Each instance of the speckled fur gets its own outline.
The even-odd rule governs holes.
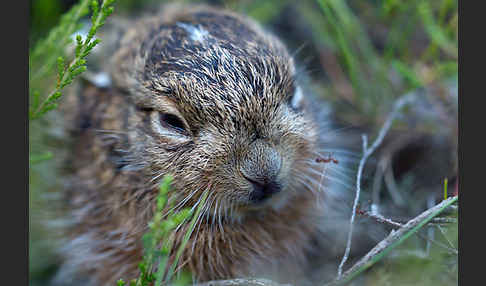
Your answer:
[[[191,271],[197,281],[253,276],[268,277],[278,280],[296,282],[305,273],[314,238],[319,235],[318,218],[324,214],[320,204],[324,193],[317,195],[318,170],[313,162],[317,155],[318,128],[306,101],[299,110],[291,109],[289,102],[298,85],[293,60],[280,42],[249,19],[233,13],[202,6],[168,6],[159,14],[136,21],[124,33],[108,65],[113,84],[110,89],[100,89],[87,83],[75,95],[67,97],[64,110],[67,118],[71,118],[70,134],[75,141],[68,166],[72,173],[66,192],[66,206],[73,221],[63,253],[65,258],[58,280],[65,282],[74,277],[88,277],[93,285],[113,285],[120,278],[127,280],[137,277],[137,267],[142,255],[141,238],[154,211],[158,184],[164,174],[170,173],[175,177],[170,199],[177,204],[186,198],[184,206],[195,206],[204,190],[209,189],[210,193],[202,218],[191,238],[180,262]],[[247,170],[248,155],[258,159],[258,152],[265,156],[265,147],[250,151],[249,147],[256,139],[282,156],[282,166],[279,175],[283,190],[262,207],[253,207],[249,202],[250,184],[241,174]],[[157,130],[158,112],[175,114],[184,121],[185,131],[181,133]],[[186,226],[175,231],[176,243],[181,242]]]

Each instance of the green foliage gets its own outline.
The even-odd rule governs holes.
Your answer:
[[[45,151],[44,136],[47,130],[46,125],[40,125],[38,119],[51,110],[55,109],[64,89],[83,72],[86,70],[86,58],[99,41],[93,37],[113,10],[114,0],[104,0],[100,8],[97,1],[81,0],[60,17],[62,3],[55,1],[47,1],[41,0],[32,2],[32,24],[30,38],[31,47],[29,53],[29,151],[29,231],[32,235],[29,235],[29,265],[31,277],[31,284],[41,283],[56,271],[56,263],[52,257],[52,246],[49,240],[45,238],[50,235],[40,221],[45,218],[46,209],[52,206],[43,198],[46,193],[55,188],[58,181],[53,171],[56,163],[52,160],[54,153],[50,151]],[[69,56],[67,51],[72,41],[71,37],[74,33],[82,28],[81,20],[90,13],[90,4],[92,11],[90,32],[86,38],[76,37],[75,55]],[[51,29],[45,38],[39,39],[46,29],[53,25],[57,20],[58,24]]]
[[[417,0],[401,1],[397,0],[371,1],[309,0],[305,1],[271,0],[259,1],[222,0],[217,2],[238,12],[245,13],[273,29],[283,21],[290,23],[291,29],[301,25],[309,33],[296,40],[285,31],[276,32],[293,51],[304,44],[313,48],[315,52],[304,51],[302,59],[310,58],[317,62],[322,55],[329,56],[319,63],[327,75],[313,75],[312,88],[330,100],[339,120],[352,124],[370,127],[381,126],[380,120],[388,109],[387,103],[393,102],[395,98],[410,90],[430,85],[442,86],[450,80],[457,80],[458,13],[457,0],[445,0],[429,1]],[[87,57],[99,42],[94,36],[113,10],[114,1],[101,1],[81,0],[62,16],[63,1],[45,0],[32,1],[31,41],[32,45],[29,56],[29,118],[36,123],[49,111],[56,108],[67,87],[86,70]],[[160,211],[166,206],[171,178],[165,178],[162,184],[157,202],[157,211],[143,240],[145,249],[140,276],[130,281],[119,280],[116,285],[160,285],[168,283],[186,285],[192,278],[186,273],[177,274],[176,264],[191,233],[187,232],[179,248],[175,251],[172,232],[180,223],[188,223],[191,231],[203,203],[194,211],[186,209],[163,218]],[[48,170],[53,153],[45,151],[34,141],[32,151],[39,154],[30,154],[29,167],[35,165],[30,171],[29,183],[33,208],[48,208],[46,204],[40,204],[40,185],[54,181],[51,176],[39,176],[38,170],[55,173]],[[390,259],[380,259],[380,265],[385,264],[384,268],[373,266],[371,278],[381,279],[385,283],[370,283],[374,285],[383,285],[404,277],[424,277],[426,273],[419,271],[424,261],[410,261],[397,263],[398,267],[389,267]],[[142,0],[117,0],[117,11],[132,12],[146,6],[170,1]],[[91,9],[91,24],[86,37],[78,36],[72,40],[72,35],[82,27],[81,21],[89,15]],[[39,260],[46,257],[42,247],[31,248],[31,260]],[[31,238],[41,236],[33,219]],[[399,272],[405,264],[416,265],[403,275]],[[168,256],[170,252],[175,253],[177,258],[169,263]],[[57,22],[44,39],[37,40]],[[290,7],[292,12],[290,22],[285,10]],[[46,268],[36,267],[34,271],[38,274]],[[31,128],[30,138],[33,133],[45,131]],[[447,196],[447,181],[444,185],[444,196]],[[65,49],[72,44],[72,55]],[[199,3],[209,1],[182,1]],[[44,272],[52,273],[50,268]]]
[[[139,286],[152,285],[166,285],[169,283],[177,285],[187,285],[191,280],[191,276],[186,272],[178,272],[176,268],[181,255],[194,229],[196,221],[199,215],[207,197],[208,191],[204,192],[195,212],[193,208],[185,208],[176,212],[169,212],[165,220],[163,217],[163,212],[167,205],[172,177],[167,174],[162,181],[156,201],[156,211],[151,222],[149,222],[149,230],[143,235],[144,254],[143,259],[139,265],[140,273],[138,278],[130,281],[129,285]],[[169,265],[169,257],[174,245],[174,237],[170,234],[178,227],[185,223],[192,215],[192,219],[189,223],[189,227],[185,234],[182,242],[177,250],[174,261]],[[127,284],[121,278],[117,284],[122,286]],[[171,210],[174,205],[169,205]]]
[[[61,17],[59,25],[52,29],[47,38],[38,42],[29,57],[30,66],[29,73],[29,79],[31,99],[31,105],[29,109],[29,119],[32,120],[39,118],[49,111],[56,108],[58,100],[61,98],[63,89],[73,81],[78,76],[86,70],[86,58],[92,50],[100,41],[100,39],[93,39],[96,33],[104,24],[108,16],[113,13],[113,5],[116,0],[104,0],[99,8],[99,2],[95,0],[91,1],[83,0]],[[81,28],[80,19],[89,13],[89,6],[91,6],[92,13],[91,20],[91,27],[84,41],[81,35],[76,36],[76,44],[74,58],[67,64],[64,56],[64,50],[68,44],[72,41],[70,37],[75,31]],[[47,88],[41,85],[45,79],[49,77],[54,66],[57,66],[57,82],[52,90],[41,101],[41,93],[36,89],[42,89],[44,92]]]
[[[304,1],[296,6],[305,25],[311,28],[312,38],[308,40],[313,43],[322,55],[329,55],[322,62],[327,73],[331,75],[332,84],[318,83],[321,87],[329,90],[327,97],[337,102],[343,100],[347,101],[347,108],[337,112],[343,121],[369,125],[378,124],[385,110],[394,99],[408,91],[433,84],[440,84],[451,78],[457,78],[457,0],[431,1],[412,0],[408,1],[360,1],[316,0],[314,1]],[[338,65],[330,64],[335,57]],[[355,113],[359,110],[359,118]],[[354,108],[349,108],[350,103]]]

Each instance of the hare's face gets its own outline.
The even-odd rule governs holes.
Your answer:
[[[205,212],[228,218],[237,218],[247,212],[269,207],[279,208],[300,192],[310,192],[300,183],[305,176],[306,165],[312,159],[316,132],[305,110],[304,93],[295,80],[295,69],[292,60],[283,46],[274,38],[261,32],[249,22],[227,15],[212,15],[211,22],[205,20],[206,12],[181,22],[157,26],[141,44],[134,62],[135,76],[130,78],[136,83],[130,88],[135,102],[139,107],[142,126],[134,136],[140,139],[136,150],[146,163],[149,176],[155,180],[170,172],[174,177],[174,184],[177,201],[194,204],[205,190],[210,190]]]

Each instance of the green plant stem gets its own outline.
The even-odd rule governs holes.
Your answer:
[[[61,42],[63,42],[73,33],[77,25],[77,21],[86,14],[86,10],[87,10],[89,6],[90,0],[82,0],[73,16],[72,15],[72,20],[69,24],[69,26],[63,29],[66,34],[64,36],[65,40],[61,39]],[[32,81],[40,77],[43,77],[54,64],[55,60],[53,59],[58,56],[58,53],[50,53],[51,56],[46,60],[42,60],[47,63],[43,65],[30,79]],[[56,40],[54,37],[56,30],[54,30],[51,37],[51,33],[42,43],[37,44],[32,53],[31,59],[35,59],[41,56],[43,50],[46,50],[46,46],[51,42]],[[61,48],[65,46],[56,42],[56,47]],[[32,66],[32,64],[29,65]]]
[[[99,9],[96,0],[92,2],[94,12],[91,29],[83,44],[80,36],[78,36],[75,57],[66,68],[64,65],[64,60],[61,56],[58,61],[58,79],[56,87],[44,100],[39,106],[34,106],[35,110],[28,115],[31,120],[41,117],[39,116],[41,115],[57,106],[55,101],[62,96],[61,92],[66,85],[70,84],[75,77],[86,70],[86,63],[85,59],[93,48],[99,43],[99,39],[92,40],[93,37],[97,30],[103,25],[106,18],[113,11],[113,7],[109,6],[113,4],[114,0],[104,0],[101,7]],[[74,17],[80,17],[87,8],[89,1],[85,0],[79,8]],[[39,54],[40,47],[36,47],[34,54]],[[75,26],[76,20],[70,24]],[[49,43],[48,38],[45,45]],[[66,36],[70,36],[69,32]],[[73,28],[69,26],[71,30]]]
[[[204,205],[206,200],[209,193],[209,189],[203,193],[201,201],[198,206],[195,214],[194,214],[190,223],[189,229],[187,230],[185,234],[182,242],[177,251],[175,259],[170,268],[169,268],[167,280],[168,282],[172,278],[175,268],[176,267],[184,249],[194,229],[195,224]]]

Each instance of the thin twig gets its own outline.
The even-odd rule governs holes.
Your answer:
[[[419,237],[435,245],[444,249],[453,254],[458,255],[458,250],[452,247],[452,248],[432,238],[426,236],[420,233],[417,233],[418,237]],[[429,252],[431,250],[429,249],[426,250],[427,256]]]
[[[457,223],[457,219],[455,218],[450,218],[442,217],[438,217],[440,218],[435,218],[431,221],[434,223],[439,223],[446,224]]]
[[[358,214],[371,218],[381,223],[384,223],[394,227],[401,227],[407,222],[411,219],[401,219],[399,220],[387,218],[379,214],[374,214],[373,212],[367,211],[358,210]],[[441,224],[450,224],[457,223],[457,219],[453,218],[443,217],[439,217],[437,218],[433,218],[428,224],[428,226],[436,226],[440,228]]]
[[[363,142],[363,156],[360,162],[357,175],[356,184],[356,194],[354,202],[353,207],[352,213],[350,221],[350,227],[347,239],[346,249],[341,262],[338,268],[338,279],[342,274],[342,269],[344,265],[348,258],[351,246],[351,242],[355,216],[360,194],[360,183],[363,170],[365,163],[368,158],[377,148],[382,142],[385,136],[392,124],[395,118],[402,107],[412,101],[415,97],[415,93],[409,93],[400,98],[395,104],[393,110],[388,117],[380,131],[376,139],[373,143],[369,149],[367,146],[367,137],[364,133],[362,136]]]
[[[456,218],[444,217],[436,217],[438,218],[433,218],[429,223],[428,225],[434,226],[442,224],[452,224],[457,223],[457,219]],[[398,223],[405,223],[409,221],[411,219],[409,218],[392,218],[390,219]]]
[[[233,279],[229,280],[223,280],[211,281],[195,285],[198,286],[292,286],[289,284],[280,284],[270,280],[264,279]]]
[[[440,225],[437,225],[437,227],[442,234],[446,241],[447,241],[451,248],[457,251],[457,250],[450,240],[447,237],[445,232]]]
[[[455,196],[443,201],[437,205],[425,211],[404,225],[396,231],[392,230],[390,234],[383,240],[379,243],[362,258],[335,280],[325,285],[328,286],[341,285],[348,282],[357,275],[374,264],[377,260],[383,256],[396,246],[406,239],[431,220],[435,216],[439,214],[449,205],[457,201],[459,197]]]
[[[362,211],[358,211],[359,214],[362,215],[372,218],[381,223],[384,223],[390,225],[394,227],[402,227],[403,225],[402,223],[396,222],[390,219],[386,218],[379,214],[373,214],[372,212]]]

